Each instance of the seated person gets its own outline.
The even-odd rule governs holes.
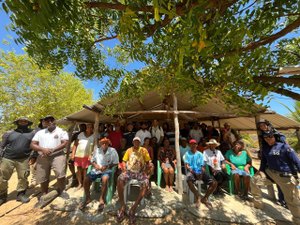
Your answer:
[[[116,150],[108,145],[112,144],[109,139],[105,137],[100,140],[99,143],[100,147],[97,148],[94,152],[91,162],[93,169],[86,175],[86,179],[84,181],[84,192],[86,197],[80,206],[81,210],[85,208],[87,204],[91,203],[90,190],[90,184],[98,178],[101,178],[102,182],[102,188],[100,197],[98,210],[101,212],[104,208],[106,192],[109,179],[112,174],[112,167],[117,166],[119,162],[118,154]]]
[[[188,151],[185,156],[185,164],[187,171],[187,182],[190,189],[194,194],[196,201],[196,207],[198,208],[200,205],[200,198],[202,203],[206,205],[206,207],[211,208],[213,208],[211,204],[208,200],[209,196],[214,192],[217,187],[217,182],[206,173],[202,168],[204,164],[203,159],[203,155],[201,152],[197,151],[197,141],[193,139],[192,138],[189,142],[191,150]],[[209,185],[204,197],[201,200],[200,196],[193,183],[197,182],[195,181],[197,180],[202,180],[205,184]]]
[[[184,162],[183,157],[184,156],[186,152],[190,150],[190,148],[188,144],[187,139],[185,137],[181,137],[180,140],[180,153],[181,161]],[[182,173],[185,174],[185,167],[183,162],[182,167]]]
[[[243,199],[247,200],[248,198],[248,194],[250,183],[250,172],[249,170],[251,166],[251,159],[245,150],[243,150],[244,143],[239,140],[235,142],[233,149],[227,151],[225,155],[226,163],[230,165],[232,174],[234,179],[234,183],[235,189],[236,194]],[[240,176],[242,176],[244,181],[244,193],[241,193],[240,186]]]
[[[135,218],[135,214],[137,207],[142,199],[145,195],[147,191],[149,184],[149,177],[153,168],[153,164],[149,162],[151,160],[148,152],[146,148],[139,146],[141,145],[141,141],[139,137],[135,137],[133,140],[133,147],[129,148],[126,152],[123,158],[123,162],[121,165],[122,173],[119,175],[117,183],[117,188],[119,199],[121,206],[117,214],[117,218],[118,222],[124,221],[126,206],[124,200],[124,185],[132,179],[137,179],[140,185],[140,192],[138,197],[129,212],[129,220],[130,224],[135,224],[136,219]]]
[[[162,168],[166,185],[166,190],[170,192],[174,191],[173,190],[174,177],[176,160],[176,154],[174,148],[171,147],[169,141],[166,137],[163,142],[163,147],[161,147],[158,153],[158,158],[161,164],[161,168]]]
[[[223,170],[226,170],[225,165],[224,166],[225,159],[220,150],[217,150],[216,147],[220,145],[215,139],[210,139],[209,142],[205,143],[210,147],[206,150],[205,150],[203,154],[204,160],[205,165],[208,165],[209,170],[210,174],[214,177],[218,184],[218,186],[215,193],[217,194],[221,194],[222,192],[220,188],[223,182],[227,180],[227,175],[225,171]]]

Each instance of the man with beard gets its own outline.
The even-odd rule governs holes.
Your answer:
[[[43,119],[45,124],[46,128],[37,132],[33,138],[31,144],[31,148],[39,153],[37,160],[37,181],[41,186],[42,195],[46,195],[48,192],[49,180],[51,169],[51,167],[54,171],[57,179],[57,183],[58,187],[57,190],[58,194],[61,194],[65,188],[65,178],[66,174],[65,170],[66,162],[66,158],[63,150],[68,143],[68,136],[67,132],[56,126],[55,119],[54,117],[49,115]]]
[[[2,156],[2,160],[0,164],[0,206],[7,201],[8,181],[11,177],[15,168],[17,172],[18,176],[17,197],[17,201],[21,201],[23,203],[29,202],[29,198],[25,194],[28,187],[28,183],[27,179],[29,175],[29,166],[28,162],[31,151],[30,146],[30,142],[34,135],[34,131],[28,127],[33,124],[27,117],[22,117],[13,122],[18,126],[16,130],[6,132],[3,136],[0,148],[0,156]]]

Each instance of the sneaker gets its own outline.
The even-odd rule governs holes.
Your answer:
[[[20,194],[18,195],[16,200],[21,202],[24,203],[28,203],[30,201],[29,197],[28,197],[24,194]]]

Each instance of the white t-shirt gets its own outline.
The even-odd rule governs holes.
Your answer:
[[[156,137],[157,139],[157,143],[159,143],[161,136],[163,140],[164,134],[164,133],[163,129],[159,126],[156,127],[152,127],[150,128],[150,132],[152,137]]]
[[[151,138],[151,135],[149,131],[147,130],[143,131],[141,128],[136,134],[135,137],[139,137],[141,140],[141,147],[144,143],[144,140],[146,137]]]
[[[105,154],[101,147],[95,150],[93,156],[91,160],[91,162],[95,162],[97,164],[101,166],[105,166],[113,164],[118,164],[119,162],[119,157],[116,150],[114,148],[110,147],[109,146]],[[99,174],[103,172],[97,170],[94,168],[93,167],[93,172],[94,172]],[[111,169],[107,169],[105,172],[111,171]]]
[[[78,147],[77,145],[75,156],[81,158],[90,156],[92,152],[92,147],[94,138],[93,135],[86,137],[84,132],[81,132],[78,136]]]
[[[63,140],[69,140],[68,133],[60,128],[58,127],[56,127],[54,131],[50,132],[49,131],[48,129],[43,129],[37,132],[33,138],[32,141],[37,141],[39,146],[45,148],[54,148],[60,145]],[[42,152],[38,151],[39,154],[42,154]]]
[[[203,155],[205,164],[209,165],[210,166],[214,169],[217,170],[221,170],[221,162],[225,160],[223,155],[222,155],[221,151],[217,150],[213,151],[209,149],[208,149],[204,151]]]

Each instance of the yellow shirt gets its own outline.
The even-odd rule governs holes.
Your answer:
[[[132,146],[131,148],[127,149],[123,157],[123,161],[127,162],[127,169],[133,172],[139,172],[143,171],[146,162],[150,161],[151,159],[148,152],[146,148],[140,146],[138,150],[134,150]]]

